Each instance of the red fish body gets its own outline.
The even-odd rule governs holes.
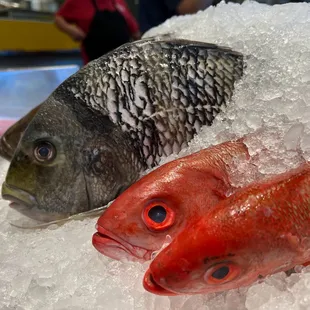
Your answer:
[[[235,158],[249,158],[246,146],[241,142],[226,142],[168,163],[158,168],[142,178],[119,196],[98,220],[97,227],[98,232],[93,237],[93,244],[98,251],[105,255],[115,259],[126,259],[136,261],[142,261],[149,260],[153,252],[159,250],[165,241],[168,234],[172,239],[185,228],[189,223],[210,211],[214,205],[228,196],[233,189],[229,180],[230,166]]]
[[[249,285],[258,279],[277,272],[289,270],[297,265],[301,265],[310,261],[310,164],[304,164],[299,168],[260,183],[253,184],[235,193],[226,199],[218,203],[216,207],[181,233],[165,248],[155,257],[145,275],[143,283],[146,290],[159,295],[190,294],[210,293],[228,290]]]

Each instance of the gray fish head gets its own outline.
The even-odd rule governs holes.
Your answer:
[[[42,104],[41,108],[30,123],[18,145],[8,171],[5,182],[2,187],[2,195],[4,199],[12,201],[11,206],[27,216],[42,221],[49,221],[66,217],[104,205],[115,197],[123,185],[122,174],[118,172],[117,154],[113,154],[113,150],[109,148],[109,144],[103,142],[108,137],[111,142],[111,134],[101,135],[97,132],[84,127],[78,118],[84,113],[77,113],[71,106],[61,103],[52,96]]]

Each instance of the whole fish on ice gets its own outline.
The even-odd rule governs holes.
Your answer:
[[[151,259],[152,252],[159,250],[165,242],[166,235],[169,235],[172,239],[193,221],[210,211],[214,205],[225,198],[235,190],[231,185],[230,178],[231,170],[234,166],[234,159],[246,160],[250,158],[246,146],[240,141],[236,142],[226,142],[200,151],[190,155],[165,164],[143,177],[120,195],[116,199],[103,214],[96,223],[98,232],[93,235],[93,244],[97,250],[103,254],[115,259],[124,259],[136,261],[143,261]]]
[[[147,168],[155,166],[163,155],[180,152],[203,125],[211,125],[214,118],[231,98],[235,81],[241,77],[243,69],[243,57],[239,53],[210,44],[180,40],[149,39],[127,44],[90,63],[59,86],[41,106],[39,110],[26,129],[12,159],[5,182],[2,187],[2,198],[15,202],[11,205],[29,217],[47,221],[98,208],[108,203],[139,178],[140,173]]]
[[[220,202],[213,209],[182,232],[166,247],[155,257],[144,277],[143,283],[146,290],[159,295],[191,294],[214,293],[250,285],[257,280],[277,272],[289,270],[297,265],[307,264],[310,260],[310,167],[307,163],[298,168],[259,183],[254,183]]]

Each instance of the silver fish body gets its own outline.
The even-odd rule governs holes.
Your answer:
[[[127,44],[92,62],[61,84],[41,106],[27,128],[17,148],[2,189],[2,194],[5,199],[16,201],[17,205],[23,205],[21,211],[29,216],[48,220],[90,210],[101,206],[112,200],[121,192],[139,178],[140,173],[147,168],[156,166],[161,156],[177,153],[188,143],[203,125],[211,125],[214,118],[228,102],[233,94],[234,82],[242,76],[243,68],[243,56],[229,49],[210,44],[180,40],[158,40],[150,39]]]

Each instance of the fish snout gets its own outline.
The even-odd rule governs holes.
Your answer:
[[[32,219],[42,222],[49,222],[54,220],[58,220],[68,216],[67,214],[61,214],[53,212],[49,212],[45,210],[39,205],[35,196],[26,191],[5,182],[4,182],[2,186],[2,195],[3,199],[11,201],[10,207],[14,209],[20,213]]]
[[[97,232],[93,235],[92,242],[93,246],[102,254],[116,260],[126,260],[138,262],[143,262],[151,258],[151,251],[139,247],[133,246],[127,242],[120,238],[115,235],[101,226],[97,224],[96,226]]]
[[[161,286],[155,281],[151,271],[152,270],[148,269],[145,274],[143,280],[143,285],[144,289],[151,293],[158,295],[167,296],[173,296],[177,295],[177,294],[166,289]]]
[[[37,202],[36,197],[24,190],[18,188],[12,185],[10,185],[6,182],[4,182],[2,186],[2,192],[1,192],[3,200],[9,200],[16,203],[20,205],[29,206],[29,207],[38,205],[37,204]]]

